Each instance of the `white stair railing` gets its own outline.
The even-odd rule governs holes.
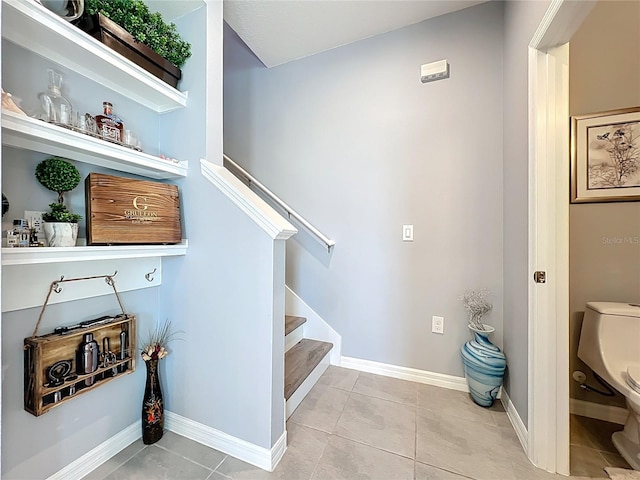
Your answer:
[[[326,245],[329,252],[334,245],[335,247],[335,241],[327,237],[311,224],[303,217],[282,200],[243,168],[226,155],[223,155],[224,165],[227,168],[242,180],[246,182],[249,186],[256,189],[279,207],[284,210],[290,219],[292,218],[314,236]]]

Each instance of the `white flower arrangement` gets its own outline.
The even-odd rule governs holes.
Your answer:
[[[141,350],[141,355],[144,361],[155,360],[160,360],[168,355],[167,347],[169,342],[178,335],[182,331],[172,331],[171,321],[166,320],[163,325],[157,325],[153,331],[149,331],[148,338],[143,344],[144,345]]]
[[[469,319],[469,326],[481,331],[485,331],[491,328],[482,323],[482,317],[490,311],[492,310],[492,304],[487,298],[490,292],[486,289],[481,289],[479,290],[466,290],[460,298],[463,302],[464,306],[468,313]]]

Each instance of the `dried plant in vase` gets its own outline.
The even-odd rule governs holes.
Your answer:
[[[488,300],[489,292],[487,289],[480,289],[478,290],[466,290],[460,298],[463,302],[464,306],[468,313],[469,321],[469,326],[472,330],[489,332],[494,330],[492,326],[482,323],[482,317],[492,310],[492,303]]]
[[[167,320],[162,325],[158,325],[154,330],[149,332],[147,339],[141,343],[141,355],[145,363],[147,376],[142,406],[142,436],[144,444],[153,444],[162,438],[164,423],[164,411],[162,391],[160,386],[158,362],[168,354],[167,346],[169,342],[181,332],[172,330],[171,322]]]

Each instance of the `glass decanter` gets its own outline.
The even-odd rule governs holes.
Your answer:
[[[39,96],[44,113],[44,119],[49,122],[64,125],[70,125],[72,122],[72,108],[71,103],[61,94],[62,78],[62,74],[52,69],[48,69],[48,75],[49,81],[48,90],[39,94]]]

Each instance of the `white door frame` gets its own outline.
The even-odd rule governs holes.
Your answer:
[[[529,46],[529,271],[532,276],[529,283],[528,374],[528,456],[535,465],[548,471],[569,475],[569,382],[568,378],[569,322],[569,280],[568,276],[569,230],[569,101],[568,79],[569,40],[591,10],[596,1],[575,2],[563,0],[552,1]],[[546,271],[546,284],[533,282],[533,271]]]

